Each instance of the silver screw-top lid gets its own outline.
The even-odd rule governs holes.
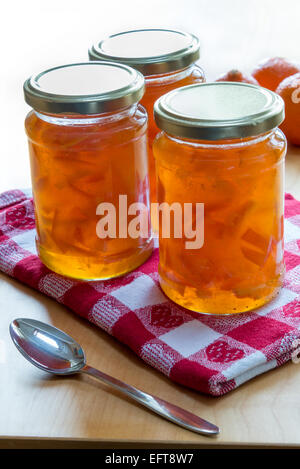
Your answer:
[[[139,101],[144,93],[144,76],[134,69],[122,64],[103,62],[86,62],[60,66],[38,73],[25,81],[24,86],[25,101],[37,111],[56,114],[65,113],[88,114],[98,114],[117,110],[131,105]]]
[[[191,34],[177,30],[159,29],[142,29],[130,31],[122,32],[110,36],[91,47],[89,51],[89,56],[90,60],[106,60],[123,63],[132,67],[140,71],[144,76],[167,73],[185,68],[195,62],[200,57],[200,50],[199,41],[197,37]]]
[[[199,140],[216,140],[242,138],[259,135],[276,127],[284,120],[284,103],[280,96],[269,90],[255,85],[233,82],[213,82],[186,86],[172,91],[164,95],[155,102],[154,113],[156,123],[159,128],[174,136]]]

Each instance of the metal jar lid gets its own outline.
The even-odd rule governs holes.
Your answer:
[[[134,69],[122,64],[103,62],[87,62],[64,65],[49,69],[35,75],[25,81],[24,86],[25,101],[34,109],[41,112],[57,114],[63,113],[90,114],[98,114],[117,110],[131,105],[139,101],[144,93],[144,76]]]
[[[255,85],[233,82],[214,82],[186,86],[172,91],[164,95],[155,102],[154,113],[156,123],[159,128],[174,136],[199,140],[216,140],[242,138],[259,135],[276,127],[284,120],[284,103],[280,96],[269,90]]]
[[[177,30],[161,29],[140,29],[130,31],[122,32],[112,35],[91,47],[89,51],[89,56],[90,60],[107,60],[116,62],[120,62],[133,67],[141,72],[144,76],[167,73],[185,68],[195,62],[200,57],[200,50],[199,41],[197,37],[191,34]]]

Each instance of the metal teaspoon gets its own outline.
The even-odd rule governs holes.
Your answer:
[[[84,351],[78,343],[68,335],[60,330],[48,324],[32,319],[20,318],[14,320],[10,325],[10,335],[15,345],[21,354],[31,363],[44,371],[58,375],[68,375],[78,373],[85,373],[90,375],[109,385],[140,403],[149,409],[174,423],[194,432],[208,436],[217,435],[220,431],[218,427],[211,423],[177,406],[155,396],[151,395],[106,374],[86,364]]]

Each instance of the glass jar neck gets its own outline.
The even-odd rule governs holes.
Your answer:
[[[135,114],[138,104],[136,103],[131,106],[107,113],[86,115],[80,114],[48,114],[39,112],[35,110],[33,111],[39,119],[54,125],[84,125],[102,123],[108,123],[123,119],[131,116]]]
[[[257,144],[262,142],[271,138],[275,131],[279,129],[275,128],[265,133],[259,135],[248,137],[229,139],[210,141],[212,140],[198,140],[172,136],[166,132],[163,131],[165,137],[171,140],[171,141],[195,147],[208,148],[208,149],[219,148],[222,146],[238,148],[236,147],[243,147]]]
[[[149,75],[144,77],[145,79],[146,84],[154,85],[156,84],[169,83],[178,81],[182,80],[192,74],[193,71],[195,67],[198,67],[194,64],[193,64],[185,68],[177,70],[173,72],[163,74]]]

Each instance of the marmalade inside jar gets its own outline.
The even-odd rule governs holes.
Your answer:
[[[151,202],[156,202],[157,198],[155,167],[155,161],[152,150],[152,145],[155,137],[160,131],[154,120],[153,107],[156,100],[163,95],[174,89],[192,84],[205,82],[204,74],[201,68],[195,65],[192,65],[186,69],[168,74],[156,75],[145,77],[146,81],[146,90],[144,95],[140,102],[146,108],[148,115],[148,144],[149,166],[150,187],[151,197]],[[152,219],[153,228],[156,232],[157,227],[154,220]]]
[[[127,204],[142,202],[149,207],[149,190],[146,127],[147,117],[142,106],[133,106],[128,110],[97,116],[44,116],[30,112],[26,120],[26,130],[28,136],[37,230],[37,247],[43,263],[55,272],[74,278],[85,279],[103,279],[115,277],[132,270],[145,261],[151,253],[152,245],[150,235],[146,238],[109,238],[102,239],[97,236],[96,227],[100,217],[96,213],[97,205],[103,202],[113,204],[116,209],[116,227],[118,235],[119,223],[119,195],[127,195]]]
[[[156,160],[158,193],[158,203],[204,203],[204,245],[199,249],[185,249],[186,237],[176,238],[171,234],[170,239],[162,238],[160,225],[160,261],[159,266],[160,284],[167,296],[177,303],[194,311],[213,314],[228,314],[244,312],[259,307],[276,295],[281,286],[284,272],[283,249],[283,190],[285,139],[281,131],[276,130],[255,138],[241,139],[212,142],[173,138],[164,132],[158,135],[154,143],[154,152]]]

